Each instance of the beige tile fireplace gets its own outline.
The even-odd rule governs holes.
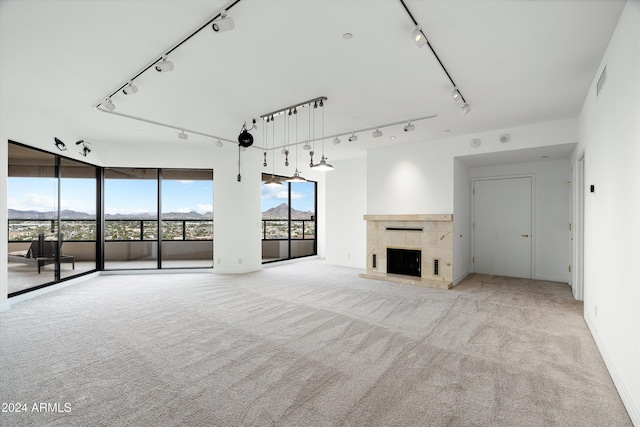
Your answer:
[[[447,289],[452,288],[453,260],[453,214],[410,214],[408,215],[364,215],[367,225],[367,271],[360,277]],[[413,275],[388,273],[388,261],[387,256],[388,248],[393,259],[391,271],[397,268],[396,253],[408,253],[414,258],[411,263],[414,270]],[[417,251],[420,252],[418,266],[414,265],[418,260]],[[405,251],[393,251],[398,248]]]

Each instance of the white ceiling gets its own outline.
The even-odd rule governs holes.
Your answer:
[[[243,123],[260,115],[319,96],[326,96],[324,135],[340,134],[430,115],[438,117],[417,122],[415,132],[402,132],[403,124],[384,129],[383,137],[372,139],[370,131],[359,135],[358,142],[349,143],[346,135],[339,146],[326,142],[327,157],[335,159],[359,156],[367,149],[576,117],[622,10],[623,0],[570,0],[540,1],[514,0],[405,1],[471,107],[471,112],[464,117],[450,95],[452,86],[427,46],[419,50],[409,36],[414,26],[399,0],[242,0],[228,10],[236,29],[214,34],[209,25],[170,54],[174,69],[173,73],[144,72],[134,81],[140,90],[134,95],[114,94],[115,112],[142,118],[235,141]],[[178,139],[176,130],[97,111],[94,106],[231,3],[215,0],[116,1],[0,0],[0,100],[2,108],[46,116],[69,129],[72,136],[99,144],[213,144],[216,140],[192,134],[187,141]],[[308,137],[309,118],[300,114],[298,141]],[[276,147],[284,142],[284,123],[276,121]],[[257,146],[264,146],[261,123],[253,132]],[[321,115],[316,116],[315,137],[322,136]],[[290,123],[290,143],[295,139],[295,125]],[[342,37],[347,31],[354,35],[349,41]],[[271,129],[266,144],[272,145]]]

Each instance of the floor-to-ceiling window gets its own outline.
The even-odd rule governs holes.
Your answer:
[[[270,262],[313,255],[317,254],[316,233],[316,183],[312,181],[300,182],[286,182],[283,177],[282,185],[276,186],[264,185],[271,175],[263,175],[262,190],[262,262]]]
[[[213,268],[213,170],[177,169],[107,168],[105,172],[104,191],[104,249],[105,269],[209,268]]]
[[[161,174],[162,225],[161,229],[162,249],[162,268],[213,267],[213,170],[179,169],[162,169]]]
[[[65,158],[60,158],[60,238],[62,243],[61,250],[61,267],[60,272],[61,278],[69,277],[76,274],[96,269],[96,254],[98,229],[97,216],[97,184],[96,167]],[[71,263],[73,268],[68,268]],[[68,258],[72,254],[73,258]]]
[[[129,168],[106,168],[104,172],[104,269],[154,269],[158,267],[158,169]]]
[[[51,284],[96,269],[96,187],[97,167],[11,142],[8,145],[8,178],[7,193],[8,215],[8,287],[10,296]]]

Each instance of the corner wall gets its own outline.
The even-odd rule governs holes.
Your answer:
[[[580,155],[585,155],[585,260],[584,277],[585,317],[630,416],[636,425],[640,425],[640,289],[637,266],[640,259],[640,144],[640,0],[628,0],[585,101],[579,120],[580,141],[572,159],[575,172]],[[595,94],[597,82],[605,65],[607,69],[607,78],[599,95]],[[589,185],[595,185],[595,192],[589,192]]]

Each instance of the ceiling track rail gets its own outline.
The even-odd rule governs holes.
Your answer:
[[[227,12],[240,2],[242,0],[232,0],[215,13],[213,17],[176,43],[169,48],[161,55],[141,69],[140,71],[115,90],[111,92],[108,96],[103,97],[100,101],[93,105],[97,108],[107,99],[115,95],[126,87],[126,86],[159,62],[174,51],[181,46],[195,35],[210,25],[210,24],[221,16],[223,12]]]
[[[438,62],[444,72],[454,88],[456,88],[460,94],[461,100],[466,103],[467,102],[463,95],[461,90],[455,83],[453,79],[434,49],[430,42],[428,38],[422,29],[420,25],[411,12],[406,4],[404,0],[399,0],[402,5],[410,18],[414,24],[419,30],[423,37],[425,38],[426,44],[430,49],[435,58]]]

